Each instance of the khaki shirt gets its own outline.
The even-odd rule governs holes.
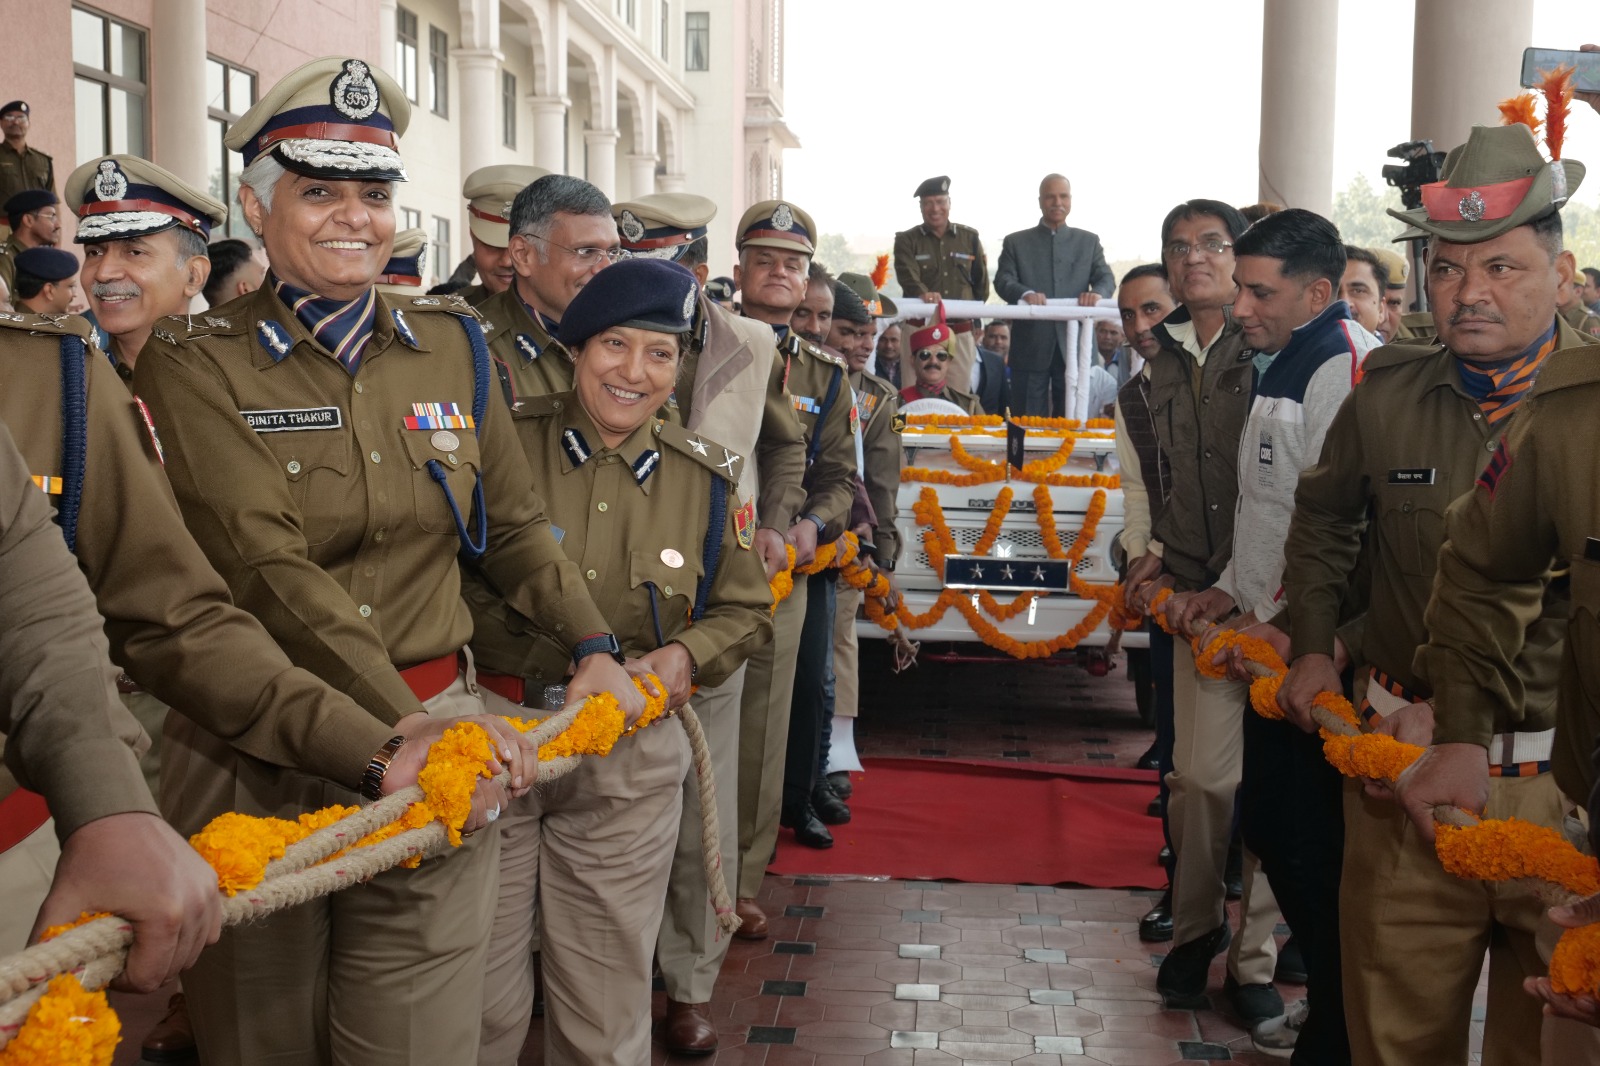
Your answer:
[[[938,399],[956,405],[969,415],[980,416],[984,414],[977,396],[946,384],[937,393],[930,395],[926,394],[919,385],[913,384],[899,392],[899,401],[901,405],[921,399]]]
[[[1330,653],[1362,550],[1370,567],[1369,588],[1355,590],[1355,598],[1369,603],[1353,656],[1382,671],[1420,698],[1429,695],[1427,680],[1412,665],[1417,649],[1428,640],[1423,615],[1432,592],[1448,506],[1471,488],[1493,453],[1506,422],[1493,427],[1462,386],[1456,358],[1441,345],[1391,344],[1368,355],[1363,376],[1331,424],[1319,463],[1300,476],[1286,549],[1284,582],[1292,631],[1292,654]],[[1494,721],[1494,732],[1538,731],[1554,724],[1557,666],[1568,603],[1564,590],[1546,595],[1542,615],[1532,621],[1516,664],[1525,691],[1514,712]],[[1576,334],[1562,326],[1557,347],[1572,347],[1582,343]]]
[[[1401,323],[1394,340],[1423,340],[1431,342],[1437,337],[1437,329],[1432,311],[1406,312],[1401,316]]]
[[[14,233],[6,238],[4,244],[0,246],[0,278],[4,283],[14,306],[19,306],[20,298],[16,292],[15,280],[17,271],[16,258],[27,247],[19,242]],[[4,216],[0,216],[0,222],[4,222]]]
[[[189,330],[187,318],[162,319],[138,360],[134,384],[152,412],[166,450],[167,473],[191,531],[242,607],[257,616],[292,659],[388,723],[421,707],[397,669],[453,654],[471,638],[472,620],[460,597],[458,524],[451,503],[488,549],[479,564],[512,604],[564,648],[607,628],[580,575],[556,543],[505,405],[489,395],[481,427],[470,426],[476,377],[461,319],[473,313],[453,297],[378,298],[376,327],[354,376],[323,351],[268,286],[209,312]],[[488,528],[473,511],[480,476]]]
[[[294,766],[349,787],[359,780],[368,758],[393,732],[342,694],[293,665],[255,619],[232,604],[227,586],[187,532],[163,472],[156,438],[142,410],[100,351],[86,342],[83,370],[87,388],[86,446],[80,507],[76,527],[76,554],[105,622],[114,661],[145,689],[245,753],[278,765]],[[32,471],[60,506],[65,478],[61,346],[63,335],[88,339],[89,323],[75,315],[21,316],[0,323],[0,412]]]
[[[32,188],[56,192],[52,157],[31,147],[26,147],[23,153],[19,154],[8,144],[0,139],[0,205],[18,193]],[[0,222],[7,221],[0,215]]]
[[[603,604],[609,628],[630,657],[638,657],[673,641],[682,644],[696,663],[698,684],[717,686],[771,638],[771,594],[760,557],[738,538],[734,486],[743,458],[708,439],[658,418],[651,418],[615,449],[607,447],[573,392],[527,400],[515,416],[516,431],[534,473],[535,483],[545,488],[551,521],[563,531],[561,548],[585,578],[594,602]],[[571,662],[562,650],[535,638],[535,623],[505,603],[486,581],[468,580],[464,591],[476,625],[472,648],[481,667],[544,684],[559,683]],[[690,623],[707,557],[708,532],[720,547],[703,617]],[[723,481],[727,505],[716,530],[710,528],[713,483]]]
[[[785,386],[805,432],[809,462],[805,478],[806,497],[798,515],[814,514],[825,523],[818,544],[832,542],[845,532],[854,495],[856,468],[855,446],[850,413],[854,402],[844,364],[817,345],[789,332],[778,343],[778,349],[785,362]],[[829,390],[837,382],[835,397],[823,423],[818,425]]]
[[[900,434],[895,428],[894,416],[899,406],[897,390],[889,382],[863,370],[851,372],[849,378],[856,394],[863,449],[863,480],[877,519],[873,540],[878,550],[877,560],[891,567],[899,557],[902,545],[896,522],[898,493],[904,453]]]
[[[1600,317],[1590,313],[1581,302],[1560,313],[1565,322],[1574,329],[1593,337],[1600,336]]]
[[[140,770],[136,752],[148,747],[148,739],[118,698],[106,638],[92,593],[64,541],[45,497],[30,479],[30,466],[0,425],[0,620],[0,733],[7,772],[0,770],[0,799],[14,791],[17,783],[44,796],[62,841],[87,822],[113,814],[132,812],[158,813]]]
[[[476,306],[490,349],[502,393],[509,406],[523,399],[571,390],[573,379],[571,357],[566,348],[556,341],[518,295],[514,285],[501,293],[488,297]]]
[[[473,284],[460,289],[456,294],[471,306],[477,309],[492,295],[483,284]]]
[[[984,251],[977,230],[951,222],[943,237],[935,236],[925,224],[896,233],[894,244],[894,273],[907,297],[918,297],[936,291],[942,298],[987,301],[990,291],[990,280]]]
[[[1516,666],[1528,632],[1544,612],[1552,569],[1570,568],[1571,610],[1559,669],[1553,772],[1561,790],[1583,803],[1595,779],[1591,758],[1600,729],[1600,563],[1600,481],[1595,478],[1595,456],[1600,453],[1600,344],[1550,354],[1475,487],[1449,508],[1435,587],[1424,621],[1430,638],[1415,659],[1418,671],[1432,683],[1435,706],[1435,741],[1487,744],[1499,721],[1516,721],[1527,698],[1527,684]]]

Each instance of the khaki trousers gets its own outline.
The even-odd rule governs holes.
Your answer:
[[[702,850],[702,816],[697,777],[692,764],[684,781],[684,799],[656,952],[657,961],[669,999],[686,1003],[708,1003],[732,938],[720,930],[711,902]],[[739,720],[744,666],[715,690],[702,689],[695,695],[692,706],[699,717],[710,750],[717,795],[721,855],[729,894],[737,890]]]
[[[1242,772],[1242,715],[1249,713],[1247,684],[1206,678],[1197,673],[1188,641],[1174,641],[1174,770],[1166,777],[1170,792],[1168,820],[1175,855],[1173,879],[1174,946],[1181,945],[1202,936],[1226,920],[1225,867],[1233,830],[1236,796]],[[1273,932],[1277,922],[1276,903],[1253,855],[1245,852],[1244,891],[1240,906],[1240,927],[1229,955],[1229,970],[1242,985],[1271,982],[1277,956]]]
[[[467,1066],[477,1063],[485,959],[497,885],[498,833],[482,832],[465,839],[463,845],[414,869],[391,869],[366,883],[224,932],[182,979],[202,1061],[208,1066]],[[164,738],[162,809],[181,833],[190,834],[223,810],[289,818],[330,804],[360,804],[359,794],[311,776],[238,755],[224,743],[176,713],[169,715]],[[432,715],[446,717],[484,712],[469,670],[448,689],[423,704]]]
[[[482,1039],[472,1043],[479,1066],[516,1066],[531,1020],[533,985],[529,940],[537,905],[542,935],[540,951],[546,1003],[544,1065],[640,1066],[650,1061],[650,959],[657,940],[680,818],[683,781],[689,766],[688,742],[679,722],[663,721],[619,742],[609,756],[584,759],[577,769],[515,801],[501,818],[498,892],[484,978]],[[491,692],[484,694],[490,713],[515,715],[527,712]]]
[[[857,611],[864,597],[863,591],[842,580],[838,584],[834,636],[834,658],[835,688],[834,717],[858,718],[859,706],[859,647],[856,629]]]
[[[795,664],[807,602],[807,582],[802,575],[796,579],[794,590],[774,613],[774,640],[748,659],[740,707],[738,791],[738,898],[756,898],[778,835]]]
[[[134,716],[151,740],[149,747],[140,757],[140,767],[152,796],[159,796],[159,789],[161,744],[168,707],[151,694],[141,691],[133,693],[123,693],[119,696],[125,706]]]
[[[53,819],[48,820],[11,848],[0,854],[0,899],[5,903],[0,909],[0,955],[16,952],[25,947],[39,910],[48,895],[61,852]]]
[[[972,383],[973,369],[977,360],[976,333],[968,332],[953,333],[953,356],[946,373],[946,383],[962,392],[975,393]],[[915,354],[910,348],[909,341],[910,331],[903,333],[901,360],[901,386],[905,387],[916,383],[916,363]],[[1003,414],[1003,412],[990,412],[994,414]]]
[[[1367,797],[1358,783],[1349,781],[1344,792],[1346,842],[1340,903],[1341,943],[1345,1012],[1354,1066],[1400,1066],[1415,1063],[1466,1062],[1474,993],[1487,951],[1490,971],[1482,1051],[1484,1066],[1541,1063],[1542,1002],[1522,990],[1522,978],[1546,973],[1537,940],[1556,931],[1538,898],[1525,885],[1461,880],[1443,870],[1432,847],[1421,840],[1411,820],[1391,802]],[[1513,817],[1559,829],[1568,808],[1550,774],[1521,778],[1491,778],[1486,817]],[[1585,1033],[1585,1054],[1542,1060],[1570,1064],[1599,1061],[1600,1032],[1573,1025]]]

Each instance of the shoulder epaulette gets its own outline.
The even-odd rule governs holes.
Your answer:
[[[868,371],[862,371],[862,378],[863,384],[869,385],[886,397],[898,396],[898,390],[887,380]]]
[[[457,294],[443,294],[441,295],[427,295],[395,298],[392,302],[394,306],[407,311],[437,311],[477,317],[475,309],[463,298]]]
[[[1578,347],[1561,349],[1551,353],[1539,371],[1532,388],[1532,395],[1536,396],[1565,388],[1600,383],[1600,343]]]
[[[657,419],[655,434],[664,445],[691,458],[708,470],[732,483],[737,483],[744,457],[719,443],[695,431],[690,431],[675,423]]]
[[[801,350],[807,354],[824,361],[842,367],[848,368],[841,355],[831,349],[816,344],[803,338],[800,342]]]
[[[1433,338],[1408,338],[1394,340],[1371,351],[1362,363],[1362,372],[1364,376],[1375,371],[1416,361],[1439,353],[1445,349]]]
[[[576,402],[572,393],[556,393],[519,397],[518,404],[514,414],[517,419],[547,417],[558,414],[571,404]]]
[[[233,314],[206,314],[169,316],[159,319],[151,334],[166,343],[176,345],[187,340],[208,336],[231,336],[249,332],[251,325],[244,316]]]
[[[68,314],[35,314],[23,312],[0,312],[0,327],[34,333],[77,336],[85,340],[92,339],[93,328],[83,316]]]

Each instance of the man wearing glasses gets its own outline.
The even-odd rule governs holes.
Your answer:
[[[4,137],[0,149],[0,203],[4,203],[17,193],[30,189],[54,192],[53,158],[25,144],[30,125],[30,107],[25,101],[15,100],[0,107],[0,136]]]
[[[948,380],[954,352],[954,335],[950,326],[943,322],[937,322],[913,333],[911,337],[911,346],[915,371],[915,382],[900,391],[901,404],[923,399],[940,399],[956,405],[971,415],[979,415],[983,413],[976,396],[952,386]]]
[[[623,256],[609,200],[598,188],[580,178],[547,174],[517,192],[511,208],[509,253],[515,276],[511,286],[481,302],[477,307],[506,401],[514,409],[528,397],[571,390],[573,375],[570,355],[555,338],[562,315],[579,290],[602,269]]]
[[[59,243],[61,232],[58,198],[52,191],[40,189],[29,189],[15,194],[0,204],[0,208],[11,231],[4,245],[0,247],[0,277],[9,289],[15,289],[16,259],[22,252],[35,247],[54,247]]]
[[[1254,355],[1230,314],[1235,297],[1233,242],[1248,226],[1235,207],[1199,198],[1176,206],[1161,227],[1163,260],[1178,307],[1150,331],[1160,347],[1148,361],[1149,400],[1160,450],[1171,462],[1172,491],[1166,505],[1152,517],[1152,548],[1131,566],[1126,585],[1136,606],[1145,605],[1164,586],[1188,594],[1212,587],[1229,557],[1238,489],[1237,455],[1253,392]],[[1225,870],[1235,823],[1236,795],[1242,772],[1242,710],[1229,683],[1199,677],[1187,639],[1174,646],[1174,744],[1168,819],[1175,855],[1172,880],[1174,945],[1158,972],[1157,986],[1169,1009],[1193,1009],[1205,1003],[1209,962],[1234,940],[1227,921]],[[1226,988],[1235,1010],[1251,1025],[1283,1013],[1282,1001],[1273,987],[1275,904],[1253,857],[1245,854],[1240,932],[1229,958]]]

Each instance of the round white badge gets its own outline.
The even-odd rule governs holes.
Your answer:
[[[794,226],[795,218],[789,205],[781,202],[772,214],[772,222],[773,228],[782,231],[789,231]]]
[[[660,557],[663,563],[668,566],[674,568],[681,568],[684,564],[684,557],[680,552],[674,549],[669,548],[661,550]]]
[[[431,438],[431,445],[442,452],[454,452],[459,448],[460,442],[458,437],[453,433],[447,430],[441,430],[434,433]]]

